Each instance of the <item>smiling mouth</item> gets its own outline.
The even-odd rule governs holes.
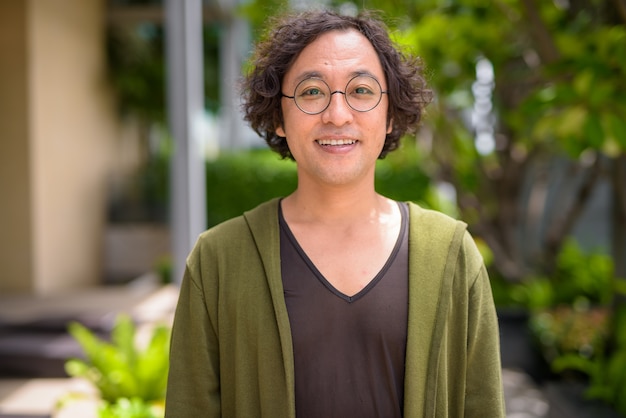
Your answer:
[[[357,141],[353,139],[336,139],[322,140],[323,139],[315,141],[320,145],[325,146],[341,146],[352,145],[356,143]]]

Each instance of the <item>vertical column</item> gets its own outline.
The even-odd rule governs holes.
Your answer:
[[[174,152],[171,164],[171,214],[173,265],[173,276],[176,281],[180,281],[184,272],[185,260],[199,233],[206,228],[206,196],[204,165],[201,138],[202,119],[204,114],[202,11],[202,0],[166,0],[166,44],[168,84],[167,88],[170,131],[174,140]]]
[[[247,53],[250,43],[249,27],[247,22],[235,14],[236,2],[232,2],[225,11],[225,16],[222,20],[223,32],[220,48],[220,56],[221,102],[220,145],[225,148],[239,150],[249,148],[252,141],[258,138],[246,124],[243,119],[241,108],[241,94],[238,83],[241,75],[241,67]]]
[[[24,2],[0,1],[0,130],[2,134],[0,141],[0,236],[0,294],[31,292],[35,286],[33,260],[34,242],[32,206],[33,208],[32,147],[30,134],[29,95],[29,63],[27,47],[29,38],[28,29],[28,5]]]

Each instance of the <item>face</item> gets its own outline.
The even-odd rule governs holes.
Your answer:
[[[376,161],[383,147],[386,135],[392,129],[387,123],[388,97],[383,93],[380,103],[373,109],[366,112],[358,112],[349,106],[344,94],[331,94],[330,105],[319,114],[311,115],[300,110],[293,99],[282,98],[283,124],[275,129],[278,136],[286,137],[290,151],[297,163],[300,184],[307,182],[332,185],[342,185],[362,181],[373,181]],[[370,42],[356,30],[343,31],[331,31],[322,35],[304,49],[283,78],[282,94],[292,96],[297,85],[303,80],[313,76],[324,81],[330,88],[330,92],[344,92],[349,81],[359,74],[369,75],[378,81],[383,91],[387,90],[384,74],[376,52]]]

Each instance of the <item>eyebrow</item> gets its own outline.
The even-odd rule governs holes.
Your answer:
[[[323,77],[321,73],[317,71],[306,71],[295,78],[294,82],[297,84],[306,79],[311,78],[318,78],[323,79]]]
[[[311,78],[318,78],[324,80],[323,74],[318,71],[306,71],[295,78],[294,82],[297,84],[306,79]],[[380,84],[380,80],[369,71],[367,70],[357,70],[349,73],[349,79],[359,76],[369,76],[377,80]]]

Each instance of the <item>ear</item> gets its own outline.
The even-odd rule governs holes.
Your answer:
[[[393,130],[393,119],[390,119],[388,122],[388,124],[386,134],[390,134]]]
[[[277,135],[280,137],[286,137],[286,135],[283,127],[282,124],[278,126],[277,126],[275,130],[276,135]]]

